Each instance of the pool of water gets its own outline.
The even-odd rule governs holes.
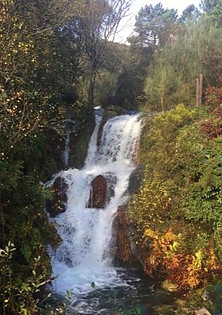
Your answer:
[[[67,292],[67,296],[65,298],[57,294],[53,294],[50,302],[51,306],[46,306],[49,308],[54,309],[54,313],[51,314],[80,315],[134,315],[132,314],[139,315],[175,314],[174,311],[173,306],[175,298],[167,291],[161,288],[159,284],[152,281],[143,275],[143,273],[135,269],[125,270],[120,268],[118,271],[122,280],[123,285],[114,286],[110,288],[97,289],[93,282],[91,285],[93,290],[90,293],[77,295],[73,292]],[[161,312],[157,311],[161,306],[165,306],[165,311]],[[49,314],[45,311],[44,315]]]

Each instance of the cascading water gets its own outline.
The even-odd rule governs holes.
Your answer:
[[[53,273],[58,276],[54,285],[55,290],[59,293],[65,295],[67,290],[72,290],[74,296],[87,293],[92,290],[91,283],[95,283],[96,288],[112,287],[123,283],[115,268],[111,266],[112,260],[109,247],[112,237],[112,223],[118,207],[126,202],[126,192],[130,175],[135,166],[136,150],[140,135],[141,127],[141,120],[139,115],[122,115],[109,119],[105,124],[99,146],[97,143],[98,132],[101,119],[97,119],[97,123],[90,141],[87,158],[83,170],[73,169],[63,171],[56,175],[63,177],[68,186],[67,196],[68,198],[66,211],[55,218],[57,228],[62,240],[62,244],[53,255],[52,259]],[[90,196],[90,183],[98,175],[104,176],[112,190],[112,193],[104,209],[87,208],[87,204]]]
[[[65,146],[63,154],[63,159],[65,166],[68,166],[69,157],[70,149],[69,145],[70,137],[70,131],[68,131],[66,135],[65,142]]]

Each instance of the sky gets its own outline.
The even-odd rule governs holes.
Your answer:
[[[171,8],[178,10],[178,15],[180,16],[182,12],[185,8],[191,4],[193,4],[197,7],[199,7],[199,2],[200,4],[201,0],[152,0],[132,0],[132,3],[131,8],[128,14],[129,16],[124,19],[123,20],[120,26],[118,34],[117,33],[115,42],[116,41],[123,43],[125,43],[128,36],[132,35],[133,30],[135,22],[135,17],[140,9],[146,5],[150,5],[151,3],[154,7],[157,3],[161,2],[164,8],[173,9]]]

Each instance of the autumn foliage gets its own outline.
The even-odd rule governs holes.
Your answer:
[[[213,115],[202,124],[202,130],[207,134],[210,139],[215,138],[222,134],[222,87],[217,87],[209,86],[206,88],[205,95],[205,101],[206,105]],[[220,79],[219,82],[220,84],[222,81],[222,79]]]
[[[218,260],[212,248],[208,248],[203,251],[199,250],[193,254],[188,253],[185,248],[181,248],[180,240],[182,236],[181,234],[175,235],[170,228],[165,234],[159,235],[150,229],[144,231],[144,242],[152,241],[148,254],[145,258],[144,270],[148,275],[152,276],[153,271],[159,270],[157,272],[167,273],[167,280],[177,285],[178,289],[187,290],[193,289],[205,283],[208,278],[213,277],[222,271]]]

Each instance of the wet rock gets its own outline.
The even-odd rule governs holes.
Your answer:
[[[100,124],[97,136],[97,141],[96,143],[98,148],[100,145],[102,137],[103,129],[108,119],[103,119],[101,123]]]
[[[88,200],[87,207],[90,208],[100,208],[104,209],[106,204],[107,192],[107,181],[105,177],[101,175],[99,175],[93,179],[90,185],[91,186],[90,193],[89,202]]]
[[[51,188],[52,194],[52,199],[47,203],[46,207],[51,217],[55,217],[59,214],[65,211],[66,207],[65,208],[67,201],[67,196],[66,191],[67,193],[68,186],[65,182],[65,180],[61,177],[57,177],[53,184]]]
[[[140,165],[134,169],[129,178],[128,193],[131,195],[138,192],[142,182],[143,174],[145,169],[144,165]]]
[[[106,202],[109,203],[111,199],[111,198],[115,196],[115,187],[117,183],[117,178],[113,173],[109,172],[107,172],[106,174],[105,172],[105,177],[107,181],[107,193]]]
[[[194,311],[194,314],[197,315],[211,315],[211,313],[205,308],[201,308],[199,309]]]
[[[69,156],[68,167],[72,167],[80,169],[84,166],[85,159],[87,155],[88,147],[93,130],[95,126],[95,122],[94,118],[93,111],[92,109],[84,109],[86,110],[85,114],[86,120],[83,119],[81,123],[77,122],[76,119],[76,115],[73,110],[69,115],[68,114],[70,120],[76,121],[75,129],[76,130],[71,129],[70,131],[69,148],[70,149]]]
[[[129,230],[127,216],[126,212],[127,208],[127,206],[123,205],[124,206],[119,206],[117,211],[116,216],[113,222],[113,232],[115,241],[113,253],[114,259],[116,263],[117,264],[125,263],[131,261],[132,261],[133,257],[131,247],[129,234]]]

